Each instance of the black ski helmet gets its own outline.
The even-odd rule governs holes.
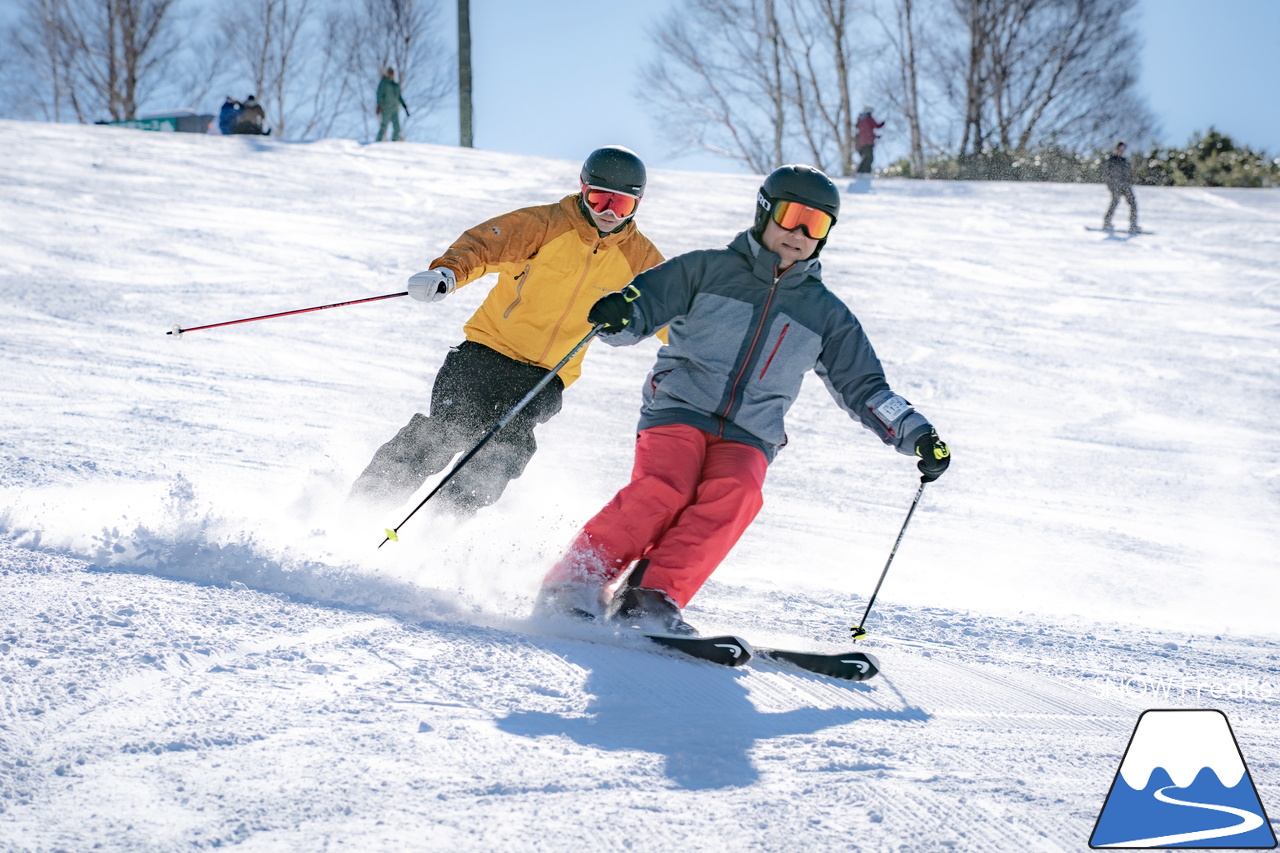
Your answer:
[[[757,241],[761,240],[771,212],[778,201],[794,201],[823,211],[831,215],[834,223],[838,220],[840,201],[839,191],[825,173],[809,165],[793,164],[779,167],[767,176],[758,192],[755,222],[752,232]],[[827,238],[822,238],[811,257],[817,257],[825,244]]]
[[[583,184],[639,197],[643,195],[647,178],[645,166],[638,156],[628,148],[614,145],[598,148],[587,157],[581,170],[580,179]]]

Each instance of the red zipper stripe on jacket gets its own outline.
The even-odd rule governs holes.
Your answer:
[[[777,341],[758,378],[762,379],[765,375],[770,366],[773,359],[781,345],[789,329],[790,323],[784,324],[784,326]]]
[[[731,387],[731,394],[727,404],[724,408],[724,419],[728,418],[733,406],[739,385],[745,373],[754,353],[766,320],[772,299],[776,292],[777,285],[776,266],[775,268],[775,278],[763,309],[761,319],[752,342],[744,359],[742,366]]]

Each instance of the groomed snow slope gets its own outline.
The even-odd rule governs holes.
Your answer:
[[[1147,707],[1217,707],[1228,713],[1265,806],[1280,812],[1280,635],[1276,635],[1280,392],[1280,191],[1139,189],[1146,235],[1130,240],[1093,233],[1107,196],[1097,186],[883,182],[852,188],[823,259],[827,281],[865,324],[895,387],[934,421],[956,453],[951,471],[927,490],[869,625],[884,675],[855,686],[761,665],[730,671],[526,620],[540,573],[628,475],[639,388],[656,347],[594,348],[559,417],[539,430],[540,453],[498,506],[459,526],[415,517],[397,544],[375,549],[392,518],[356,518],[342,505],[347,487],[374,449],[426,403],[435,370],[487,288],[482,281],[431,307],[399,299],[172,337],[166,330],[395,292],[466,227],[516,206],[552,201],[576,187],[576,163],[415,144],[293,143],[0,122],[0,731],[0,850],[512,850],[1083,850],[1138,714]],[[771,468],[764,512],[687,614],[706,631],[737,631],[756,643],[836,651],[860,614],[915,490],[914,467],[841,414],[815,379],[788,417],[789,445]],[[655,172],[639,222],[666,254],[725,243],[749,221],[757,177]]]

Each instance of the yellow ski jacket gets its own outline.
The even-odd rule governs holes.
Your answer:
[[[453,271],[460,287],[495,271],[500,275],[497,283],[464,328],[466,338],[515,359],[551,369],[592,329],[586,318],[590,308],[602,295],[622,289],[638,274],[664,260],[652,242],[639,231],[634,221],[603,237],[581,211],[576,192],[555,204],[520,209],[495,217],[465,232],[430,268],[447,267]],[[585,347],[558,374],[566,387],[580,376]]]

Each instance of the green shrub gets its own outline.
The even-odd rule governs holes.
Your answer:
[[[1197,134],[1184,149],[1154,147],[1146,153],[1132,152],[1130,158],[1136,184],[1166,186],[1254,187],[1280,186],[1280,158],[1269,160],[1266,154],[1235,144],[1230,138],[1211,127],[1207,134]],[[1110,155],[1110,151],[1098,150],[1088,154],[1079,153],[1056,143],[1042,144],[1032,151],[1014,151],[996,148],[962,156],[942,154],[925,161],[924,174],[915,174],[907,158],[900,159],[878,171],[880,176],[958,180],[987,180],[1101,183],[1101,163]]]

